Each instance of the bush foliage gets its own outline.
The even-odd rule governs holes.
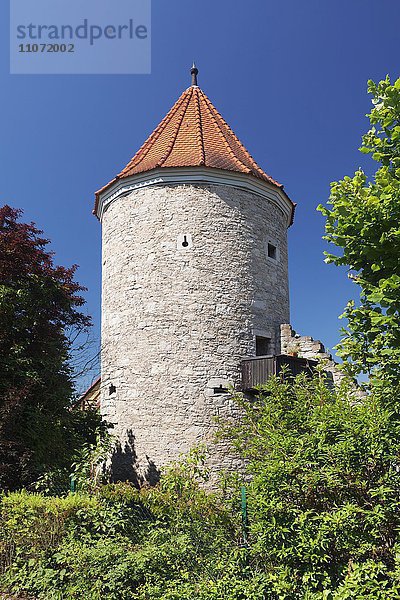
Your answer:
[[[184,464],[174,466],[155,489],[146,488],[139,491],[128,484],[105,485],[99,488],[96,494],[91,496],[81,493],[72,494],[64,498],[57,498],[23,492],[3,496],[0,511],[0,551],[3,574],[1,581],[3,589],[14,592],[25,591],[39,598],[131,599],[160,598],[212,598],[231,597],[223,591],[243,563],[242,551],[236,542],[238,535],[238,521],[218,495],[208,493],[199,487],[198,481],[201,474],[201,460],[194,459],[192,453]],[[239,580],[237,586],[245,586]]]
[[[3,568],[2,587],[9,591],[25,591],[38,598],[139,599],[185,599],[270,600],[400,598],[400,566],[399,562],[400,496],[399,420],[377,394],[356,402],[346,384],[334,392],[327,384],[322,373],[312,380],[299,376],[295,381],[273,378],[252,402],[237,397],[243,415],[240,423],[225,425],[220,432],[246,460],[249,525],[244,545],[240,506],[240,478],[225,478],[219,491],[211,493],[201,486],[206,476],[202,453],[194,450],[183,463],[174,464],[155,487],[138,490],[126,483],[99,486],[91,495],[79,492],[61,499],[23,492],[2,496],[0,507],[0,551]]]

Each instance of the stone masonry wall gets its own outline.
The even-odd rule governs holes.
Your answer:
[[[224,445],[212,446],[211,441],[215,432],[215,417],[230,417],[235,411],[230,396],[218,389],[239,384],[241,359],[255,355],[255,335],[271,337],[271,354],[280,352],[280,325],[289,321],[286,218],[277,206],[256,194],[224,185],[186,184],[144,187],[114,201],[103,215],[102,352],[102,380],[101,407],[104,417],[114,425],[114,431],[121,443],[120,453],[114,459],[115,472],[121,477],[155,480],[159,468],[201,442],[211,445],[210,466],[214,468],[237,468],[235,457],[229,456]],[[268,257],[268,243],[275,245],[277,250],[276,260]]]
[[[281,327],[281,353],[287,354],[293,351],[298,351],[300,357],[308,359],[315,359],[320,361],[324,361],[325,369],[327,372],[331,373],[334,384],[338,385],[342,382],[344,375],[338,368],[338,364],[332,359],[332,355],[326,352],[325,348],[321,341],[315,340],[310,336],[301,336],[292,328],[290,324],[283,324]]]

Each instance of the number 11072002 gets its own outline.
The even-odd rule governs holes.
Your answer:
[[[28,44],[19,44],[19,53],[48,53],[52,52],[61,53],[73,53],[75,50],[74,44],[71,43],[67,44],[59,44],[47,43],[39,44],[33,43],[35,44],[26,43]]]

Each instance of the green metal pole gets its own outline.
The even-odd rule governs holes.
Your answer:
[[[70,492],[73,493],[76,491],[76,481],[74,476],[72,474],[70,477]]]
[[[244,546],[247,546],[248,540],[248,524],[247,503],[246,490],[245,486],[241,486],[241,504],[242,522],[243,542]]]

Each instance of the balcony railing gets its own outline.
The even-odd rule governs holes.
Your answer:
[[[246,359],[242,361],[242,391],[249,391],[253,390],[258,386],[265,384],[270,377],[279,374],[284,366],[289,374],[293,377],[304,372],[311,376],[315,367],[318,363],[314,360],[285,355],[271,356],[262,356]]]

